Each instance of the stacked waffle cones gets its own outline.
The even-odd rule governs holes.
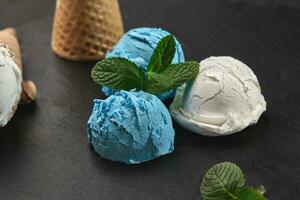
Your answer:
[[[105,55],[106,51],[111,49],[115,43],[117,43],[123,34],[123,26],[119,7],[118,0],[57,0],[52,36],[52,50],[58,55],[63,58],[75,61],[92,61],[102,59]]]
[[[11,56],[21,71],[22,73],[22,60],[20,47],[19,42],[17,38],[17,34],[15,29],[13,28],[7,28],[0,31],[0,45],[5,47],[9,49]],[[22,91],[20,103],[28,103],[31,101],[35,99],[36,93],[36,88],[35,84],[31,81],[27,80],[22,81]]]

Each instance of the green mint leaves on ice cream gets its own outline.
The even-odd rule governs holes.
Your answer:
[[[117,89],[130,90],[134,88],[138,89],[138,90],[142,89],[143,85],[143,82],[145,78],[144,73],[141,69],[136,67],[136,65],[132,62],[126,59],[122,58],[108,58],[98,63],[94,68],[92,72],[92,76],[94,80],[98,83],[102,85],[108,85],[112,88]]]
[[[176,42],[173,36],[169,35],[160,40],[149,62],[146,75],[144,73],[136,64],[124,58],[117,58],[115,57],[106,59],[99,62],[95,65],[91,73],[93,80],[99,84],[108,86],[113,89],[120,90],[126,90],[128,91],[133,89],[142,90],[156,95],[172,89],[175,89],[186,82],[194,80],[198,74],[199,68],[199,62],[193,61],[177,64],[171,64],[173,58],[175,53]]]
[[[114,57],[125,58],[136,64],[140,68],[144,71],[144,74],[146,74],[148,70],[148,66],[153,53],[158,44],[160,40],[169,35],[173,35],[169,32],[160,28],[148,27],[137,27],[139,28],[134,28],[125,33],[120,39],[118,43],[114,46],[112,50],[106,53],[105,58],[110,58]],[[176,48],[175,54],[172,60],[172,64],[176,64],[185,62],[184,52],[180,43],[174,35],[176,44],[175,50]],[[160,100],[164,101],[168,99],[172,99],[175,94],[175,90],[170,90],[163,93],[156,95]],[[102,84],[101,89],[105,96],[109,96],[113,94],[118,91]]]
[[[149,62],[147,70],[149,72],[156,72],[158,73],[164,71],[165,68],[170,65],[175,54],[176,49],[176,43],[174,37],[170,35],[169,35],[165,37],[158,43],[158,44],[156,48],[155,47],[154,52]]]
[[[204,177],[200,187],[201,197],[202,195],[203,200],[268,200],[263,194],[265,193],[265,188],[262,186],[257,189],[245,186],[245,178],[243,173],[239,167],[236,164],[228,162],[224,162],[216,165],[209,169]]]

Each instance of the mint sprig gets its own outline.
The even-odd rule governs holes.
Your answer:
[[[177,64],[171,64],[176,50],[176,43],[174,37],[169,35],[160,40],[152,55],[148,65],[146,74],[134,63],[124,58],[111,58],[105,59],[97,63],[92,70],[91,75],[94,81],[101,85],[105,85],[117,90],[129,90],[133,89],[142,90],[156,95],[172,89],[175,89],[181,85],[189,81],[193,81],[196,77],[199,71],[199,62],[193,61]]]
[[[245,184],[245,179],[243,173],[239,167],[235,164],[228,162],[224,162],[216,165],[209,169],[204,177],[200,187],[200,190],[203,200],[268,200],[263,195],[265,191],[264,187],[262,186],[258,189],[253,188],[244,186]]]
[[[103,85],[107,85],[114,89],[119,89],[121,88],[125,90],[130,90],[134,88],[138,89],[142,89],[145,78],[145,73],[132,62],[126,59],[122,58],[109,58],[97,63],[92,70],[91,75],[94,80],[99,84]]]
[[[174,37],[170,35],[169,35],[165,37],[158,43],[158,44],[154,51],[153,55],[152,55],[148,65],[147,71],[150,72],[156,72],[158,73],[164,71],[164,69],[170,65],[175,54],[176,50],[176,43]]]
[[[194,80],[196,77],[198,73],[199,66],[198,62],[192,61],[181,64],[176,64],[170,65],[161,73],[149,72],[147,77],[147,81],[145,85],[145,90],[150,93],[155,94],[160,94],[162,90],[165,91],[172,90],[170,89],[175,89],[189,80]]]

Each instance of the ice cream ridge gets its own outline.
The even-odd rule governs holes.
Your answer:
[[[22,72],[22,68],[21,53],[15,29],[11,28],[8,28],[0,31],[0,127],[5,126],[10,120],[14,114],[17,108],[19,103],[28,103],[35,98],[36,93],[36,89],[35,84],[31,81],[23,81]]]
[[[200,70],[196,79],[193,84],[181,86],[177,91],[176,97],[170,107],[170,111],[175,121],[190,131],[200,134],[210,136],[217,136],[226,135],[238,132],[244,129],[248,126],[256,123],[261,115],[266,109],[266,101],[261,93],[261,89],[257,78],[251,69],[245,64],[231,57],[223,57],[210,57],[200,62]]]
[[[150,160],[169,153],[174,150],[174,135],[175,135],[170,114],[162,102],[154,95],[140,91],[138,92],[119,91],[105,100],[95,100],[92,114],[88,121],[88,138],[95,151],[103,157],[110,160],[122,162],[129,164],[136,164]]]
[[[133,62],[144,71],[146,72],[148,64],[155,48],[160,40],[164,37],[171,34],[169,32],[159,28],[141,27],[143,28],[136,28],[129,31],[125,35],[121,37],[120,41],[113,47],[112,51],[110,51],[106,54],[106,58],[117,57],[125,58]],[[181,63],[185,61],[184,53],[180,43],[176,40],[176,49],[175,54],[171,62],[175,64],[177,63]],[[174,89],[157,95],[163,101],[174,97],[175,93]],[[103,86],[102,90],[105,95],[108,96],[114,93],[116,91],[106,86]]]

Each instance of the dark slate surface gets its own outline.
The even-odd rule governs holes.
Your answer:
[[[136,166],[129,166],[104,160],[96,155],[89,146],[86,139],[86,122],[92,107],[93,98],[104,98],[89,76],[93,63],[74,63],[63,60],[52,54],[50,47],[50,36],[55,0],[0,0],[0,27],[13,26],[17,28],[23,51],[24,73],[26,77],[34,80],[38,86],[38,100],[34,104],[20,108],[7,127],[0,129],[0,199],[7,200],[28,199],[32,200],[49,199],[53,200],[102,199],[148,199],[200,199],[199,190],[200,180],[208,168],[221,161],[231,161],[239,164],[247,175],[248,183],[254,186],[262,184],[267,188],[270,200],[299,199],[300,169],[300,19],[299,1],[295,0],[264,1],[232,0],[154,0],[150,1],[132,0],[122,0],[121,5],[126,30],[140,26],[161,26],[176,35],[183,44],[187,57],[200,60],[212,55],[230,55],[247,63],[257,75],[269,107],[257,125],[250,127],[236,135],[219,138],[211,138],[195,135],[181,128],[176,123],[176,149],[174,153],[156,160]]]

